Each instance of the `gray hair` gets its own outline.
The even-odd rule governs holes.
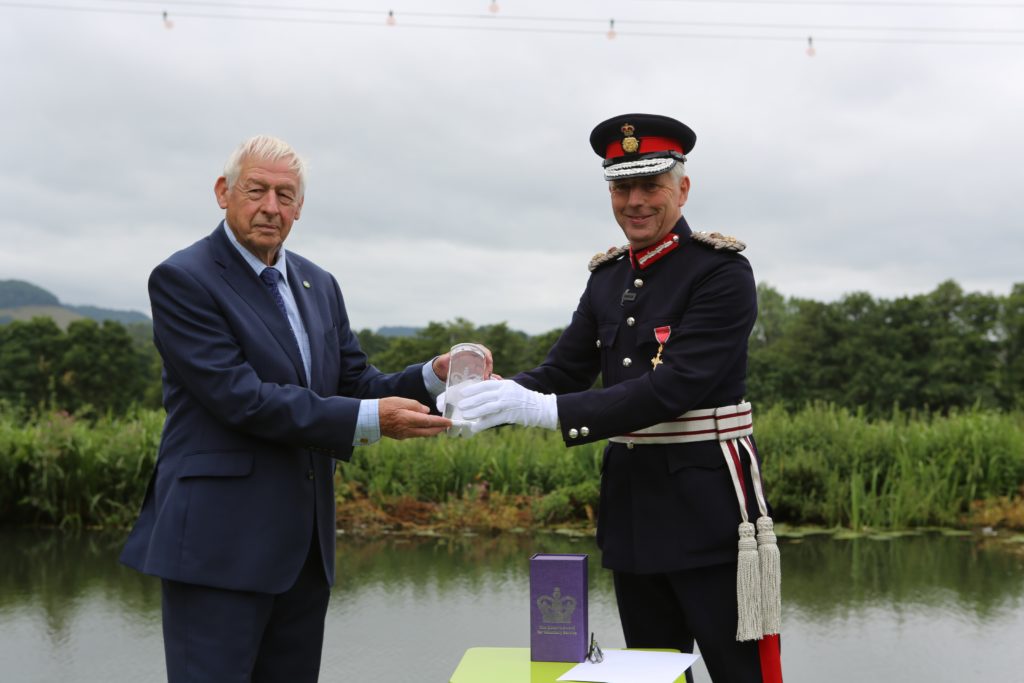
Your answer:
[[[282,140],[268,135],[257,135],[241,143],[234,151],[226,162],[223,173],[229,187],[233,187],[240,173],[243,162],[249,159],[274,162],[282,160],[286,160],[289,164],[289,169],[297,174],[299,197],[304,196],[306,165],[304,161],[290,145]]]
[[[667,172],[669,175],[673,183],[678,184],[686,174],[685,166],[685,162],[681,161],[677,161],[677,163]]]

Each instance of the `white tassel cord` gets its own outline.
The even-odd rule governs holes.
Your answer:
[[[742,522],[739,527],[739,544],[737,582],[737,594],[738,616],[736,640],[741,641],[759,640],[762,636],[761,599],[761,585],[758,554],[754,525],[749,522]]]
[[[752,479],[761,515],[756,522],[758,551],[760,568],[762,619],[762,635],[779,634],[781,629],[781,559],[772,520],[767,514],[767,510],[756,452],[749,438],[745,437],[740,440],[750,457]]]
[[[721,441],[720,443],[733,483],[740,509],[742,522],[739,526],[737,581],[737,632],[736,639],[740,641],[757,640],[762,636],[761,599],[761,584],[757,544],[754,525],[750,523],[746,508],[746,496],[740,478],[739,453],[732,441]]]
[[[761,588],[762,635],[780,634],[781,626],[781,568],[780,555],[773,529],[773,523],[770,517],[764,516],[758,519],[756,525]]]

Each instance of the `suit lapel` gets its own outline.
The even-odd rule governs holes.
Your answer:
[[[264,324],[270,333],[290,360],[296,372],[297,383],[306,386],[305,372],[297,344],[286,320],[282,315],[266,287],[229,241],[222,227],[218,227],[211,236],[214,247],[213,252],[215,260],[223,268],[222,277],[243,302],[247,304]]]

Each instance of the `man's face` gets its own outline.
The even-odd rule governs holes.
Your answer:
[[[219,206],[226,210],[226,219],[231,230],[242,245],[268,265],[275,261],[279,250],[289,233],[293,222],[299,219],[304,197],[299,194],[299,183],[297,174],[289,168],[288,160],[270,161],[246,158],[243,162],[238,178],[233,186],[229,187],[226,178],[222,176],[216,181],[215,190]]]
[[[671,231],[681,214],[681,208],[686,201],[690,184],[689,176],[685,176],[675,182],[667,172],[660,175],[611,181],[609,185],[613,213],[633,249],[637,250],[654,244]]]

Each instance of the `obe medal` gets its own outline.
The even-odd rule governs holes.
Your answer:
[[[664,344],[668,341],[670,334],[670,326],[664,326],[662,327],[655,328],[654,333],[656,340],[659,344],[659,345],[656,355],[651,360],[653,371],[664,362],[661,358],[662,353],[664,348]]]

